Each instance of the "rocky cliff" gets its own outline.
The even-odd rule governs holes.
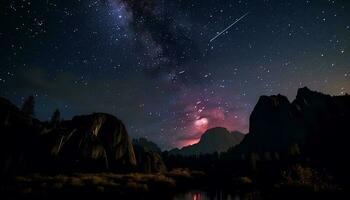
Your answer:
[[[255,155],[256,158],[263,158],[264,155],[270,158],[279,155],[301,154],[305,157],[311,158],[315,162],[323,162],[325,167],[327,165],[338,166],[344,166],[345,161],[349,159],[341,155],[348,151],[347,144],[350,138],[349,130],[350,114],[350,95],[338,96],[332,96],[313,91],[305,87],[298,90],[296,98],[293,102],[289,102],[287,98],[281,95],[269,96],[261,96],[250,117],[250,126],[249,133],[244,139],[240,145],[230,149],[230,153],[238,157]]]
[[[0,98],[0,112],[1,156],[1,167],[2,173],[40,170],[54,171],[65,170],[75,170],[79,171],[86,170],[130,170],[137,165],[133,147],[124,124],[118,119],[112,115],[101,113],[96,113],[89,115],[75,117],[71,120],[63,121],[57,125],[53,126],[46,122],[42,122],[21,112],[16,106],[4,98]]]
[[[94,113],[94,114],[82,116],[76,116],[70,121],[63,122],[59,128],[47,133],[49,136],[54,138],[50,152],[56,159],[61,160],[66,163],[71,161],[71,165],[77,165],[78,169],[81,165],[90,166],[94,168],[109,169],[116,169],[132,167],[136,165],[136,160],[132,144],[125,127],[121,121],[112,115],[101,113]]]

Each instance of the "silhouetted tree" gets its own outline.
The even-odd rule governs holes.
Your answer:
[[[34,95],[33,97],[32,95],[28,97],[24,102],[22,106],[22,110],[21,108],[22,112],[23,112],[28,115],[33,116],[34,116],[34,108],[35,104]]]
[[[53,113],[51,119],[51,124],[56,126],[60,121],[60,119],[61,115],[60,117],[60,112],[57,108]]]

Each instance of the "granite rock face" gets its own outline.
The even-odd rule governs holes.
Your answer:
[[[0,133],[2,138],[1,142],[1,167],[2,173],[28,171],[73,171],[96,170],[116,170],[131,171],[137,166],[135,155],[132,144],[124,124],[117,118],[109,114],[99,113],[75,117],[71,120],[62,121],[54,126],[47,122],[42,122],[21,112],[17,107],[4,98],[0,98]]]
[[[289,101],[285,96],[279,95],[275,95],[273,96],[261,96],[250,116],[250,125],[249,132],[239,147],[245,151],[264,152],[271,152],[283,150],[294,143],[298,143],[304,141],[305,130],[301,119],[297,112],[296,107],[292,104]]]
[[[313,162],[339,169],[344,168],[344,172],[348,164],[349,158],[343,155],[348,149],[348,142],[350,139],[349,128],[350,116],[350,95],[336,96],[332,96],[313,91],[305,87],[298,90],[296,98],[293,102],[289,102],[287,98],[281,95],[267,96],[261,96],[250,117],[250,126],[249,133],[239,145],[229,150],[230,154],[236,157],[242,157],[248,158],[252,156],[261,159],[266,155],[270,158],[279,155],[302,154],[303,157],[310,158]]]
[[[52,135],[54,135],[55,141],[52,146],[51,153],[54,156],[58,159],[80,164],[103,169],[115,169],[136,166],[136,160],[132,144],[125,127],[121,121],[112,115],[101,113],[94,113],[94,114],[82,116],[76,116],[70,121],[63,122],[58,130],[54,130]]]

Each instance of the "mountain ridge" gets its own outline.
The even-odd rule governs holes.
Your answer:
[[[238,131],[234,131],[230,132],[225,128],[221,127],[216,127],[214,128],[208,129],[201,137],[198,143],[183,147],[180,149],[176,148],[169,151],[170,156],[171,155],[177,155],[188,156],[204,154],[210,154],[216,152],[220,153],[228,150],[229,148],[234,146],[238,144],[243,140],[244,134]]]
[[[254,155],[262,160],[267,154],[270,160],[273,154],[278,160],[281,155],[288,155],[297,153],[312,159],[315,162],[321,162],[325,166],[329,166],[334,168],[342,164],[344,160],[336,158],[339,152],[347,152],[347,142],[350,138],[348,124],[350,120],[350,95],[333,96],[310,90],[308,87],[299,88],[295,99],[291,103],[286,97],[281,95],[263,96],[260,97],[250,116],[250,123],[249,132],[240,144],[230,149],[227,154],[240,159],[243,157],[248,158]]]

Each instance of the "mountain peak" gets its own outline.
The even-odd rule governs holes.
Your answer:
[[[249,152],[282,151],[286,151],[290,145],[297,143],[302,143],[311,136],[309,132],[315,135],[324,134],[323,137],[328,138],[328,133],[340,128],[341,124],[338,123],[337,120],[343,121],[348,114],[347,105],[350,99],[347,99],[346,96],[333,96],[310,90],[308,87],[298,89],[296,98],[291,104],[287,98],[281,95],[269,96],[261,96],[257,104],[250,115],[250,122],[249,133],[241,144],[236,149]],[[327,127],[325,128],[318,128],[320,127]]]
[[[226,134],[230,132],[225,128],[221,127],[215,127],[210,129],[209,129],[205,131],[205,132],[201,137],[200,141],[212,138],[212,137],[223,136],[228,135]]]
[[[202,136],[199,142],[195,144],[184,147],[181,149],[174,149],[170,151],[170,154],[186,156],[196,155],[203,154],[208,154],[216,152],[222,152],[226,151],[230,148],[238,144],[243,140],[244,136],[244,134],[237,131],[231,132],[229,132],[226,128],[220,127],[216,127],[214,128],[208,129]]]

